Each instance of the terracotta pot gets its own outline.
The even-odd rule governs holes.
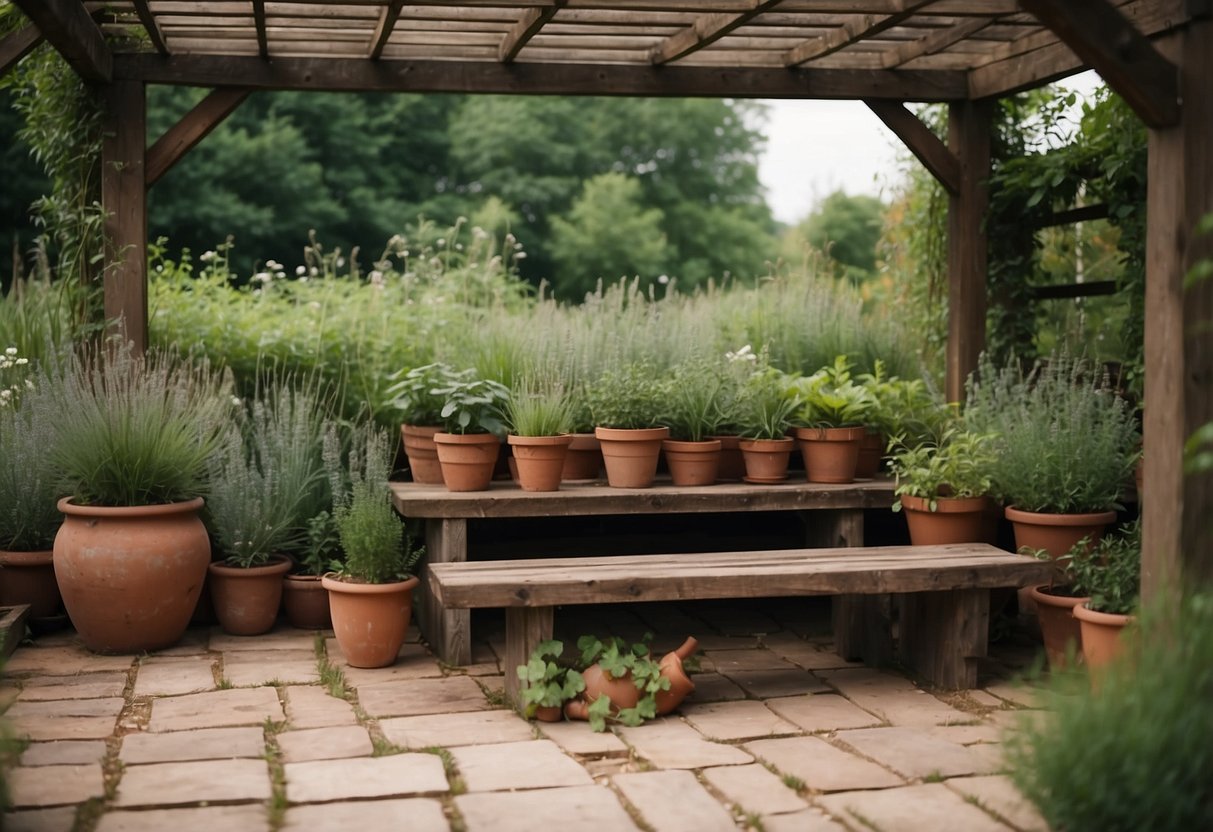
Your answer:
[[[1069,552],[1083,537],[1089,537],[1091,546],[1099,541],[1105,527],[1116,519],[1115,511],[1077,514],[1057,514],[1022,511],[1010,505],[1005,510],[1005,516],[1013,525],[1017,550],[1026,547],[1046,550],[1054,560]]]
[[[743,439],[739,442],[746,470],[745,482],[764,484],[783,482],[787,479],[787,469],[789,457],[796,443],[790,438],[772,440],[766,439],[751,440]]]
[[[343,581],[329,574],[323,577],[322,584],[329,594],[334,633],[348,664],[353,667],[374,668],[390,666],[395,662],[406,635],[412,608],[413,591],[420,581],[414,576],[407,580],[385,584],[368,584]]]
[[[491,434],[453,434],[438,432],[434,438],[436,443],[444,481],[448,490],[454,492],[480,491],[487,490],[492,479],[501,444],[497,437]]]
[[[97,652],[132,653],[156,650],[172,645],[183,635],[202,587],[210,557],[210,540],[197,512],[204,506],[201,498],[179,503],[126,507],[78,506],[65,497],[57,505],[66,516],[54,542],[54,570],[67,612],[86,647]]]
[[[858,462],[860,443],[866,434],[866,429],[859,427],[839,428],[796,428],[794,433],[799,444],[806,471],[806,477],[809,482],[824,483],[848,483],[854,481]]]
[[[291,626],[299,629],[318,630],[331,628],[331,619],[328,593],[322,585],[320,576],[287,574],[283,580],[283,606],[287,619]]]
[[[629,430],[596,427],[595,434],[601,444],[609,486],[620,488],[646,488],[651,486],[655,476],[662,443],[669,435],[669,427]]]
[[[1073,608],[1072,613],[1081,630],[1081,643],[1083,657],[1087,666],[1093,670],[1099,669],[1113,662],[1123,649],[1121,635],[1124,629],[1133,619],[1129,615],[1105,613],[1089,609],[1086,602]]]
[[[260,635],[272,629],[277,618],[283,595],[283,577],[292,567],[290,559],[275,555],[268,564],[246,568],[229,565],[223,562],[214,562],[209,565],[210,587],[215,614],[223,630],[228,634],[242,636]]]
[[[867,430],[860,441],[855,479],[872,479],[879,473],[886,445],[884,436],[878,432]]]
[[[1072,651],[1075,658],[1080,658],[1083,640],[1078,621],[1071,615],[1074,609],[1090,600],[1086,597],[1071,597],[1053,594],[1048,586],[1037,586],[1030,589],[1030,596],[1037,606],[1037,613],[1047,658],[1051,668],[1060,669],[1066,666],[1068,651]]]
[[[987,497],[959,498],[940,497],[936,501],[936,511],[929,510],[929,500],[911,496],[902,496],[900,500],[906,518],[912,545],[936,545],[981,542],[985,540],[985,513],[989,501]]]
[[[53,551],[20,552],[0,550],[0,606],[24,604],[30,605],[29,615],[31,619],[49,618],[60,613],[61,597],[54,573]]]
[[[603,460],[600,442],[592,433],[574,433],[566,455],[562,475],[563,481],[580,480],[593,480],[599,478],[603,465]]]
[[[435,426],[424,426],[402,425],[401,432],[404,449],[409,461],[409,469],[415,483],[443,485],[442,471],[438,458],[436,445],[433,437],[443,428]]]
[[[539,721],[550,723],[559,722],[563,720],[563,712],[561,706],[538,706],[534,712],[534,717]]]
[[[662,441],[662,449],[665,455],[673,484],[677,486],[705,486],[715,484],[719,465],[721,442],[717,440],[695,442],[670,440]]]
[[[717,473],[717,482],[730,482],[741,481],[745,475],[745,463],[739,445],[741,437],[734,435],[714,435],[707,438],[721,441],[721,449],[720,460]]]
[[[585,681],[585,689],[576,701],[581,701],[587,706],[594,703],[601,695],[609,696],[612,706],[612,713],[621,709],[635,707],[639,700],[641,693],[632,680],[630,674],[619,678],[613,678],[596,663],[586,669],[582,674]]]
[[[678,707],[681,703],[695,688],[694,683],[686,673],[683,664],[694,652],[698,644],[695,638],[689,636],[679,648],[665,655],[660,662],[662,676],[670,680],[670,689],[655,693],[656,710],[659,715],[670,713]]]
[[[513,448],[513,459],[516,464],[519,485],[524,491],[543,492],[558,491],[561,482],[565,458],[573,437],[569,435],[540,437],[527,437],[510,435],[507,441]]]

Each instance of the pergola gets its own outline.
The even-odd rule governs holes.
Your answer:
[[[162,175],[256,89],[757,98],[861,99],[899,136],[949,193],[947,394],[957,401],[985,343],[986,214],[991,100],[1093,67],[1130,104],[1149,129],[1146,320],[1145,475],[1143,590],[1150,597],[1179,582],[1213,584],[1213,475],[1183,474],[1184,439],[1213,418],[1213,280],[1184,288],[1185,276],[1197,260],[1213,256],[1213,238],[1193,235],[1199,218],[1213,209],[1213,0],[506,0],[205,0],[196,3],[177,0],[15,0],[32,24],[0,41],[0,73],[45,39],[65,57],[84,80],[102,88],[107,106],[102,185],[109,249],[104,277],[105,311],[139,348],[147,344],[146,193]],[[145,86],[150,83],[212,87],[210,95],[149,147],[146,143]],[[946,102],[949,138],[942,142],[905,106],[905,102]]]

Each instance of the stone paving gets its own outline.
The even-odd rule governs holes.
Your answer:
[[[1034,647],[994,644],[981,669],[981,688],[963,693],[931,693],[896,671],[863,668],[832,653],[827,602],[645,605],[586,608],[557,614],[557,629],[634,636],[650,629],[661,652],[693,633],[701,639],[696,691],[676,714],[639,726],[594,735],[586,723],[530,724],[503,705],[502,628],[498,618],[477,619],[473,667],[444,667],[413,637],[392,669],[357,670],[346,667],[332,635],[279,628],[263,637],[241,638],[198,628],[168,652],[135,657],[94,656],[78,645],[72,632],[44,636],[17,649],[0,681],[0,700],[13,700],[6,717],[29,744],[8,776],[14,810],[0,820],[4,831],[93,832],[408,829],[412,832],[506,832],[577,823],[585,830],[824,832],[932,832],[949,829],[1033,832],[1047,828],[1004,772],[999,740],[1021,713],[1035,714],[1040,698],[1014,678],[1034,657]]]

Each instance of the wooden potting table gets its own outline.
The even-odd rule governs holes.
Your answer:
[[[678,487],[660,482],[650,489],[614,489],[602,483],[565,483],[558,492],[541,493],[525,492],[512,483],[494,482],[489,491],[456,493],[439,486],[399,482],[390,483],[394,507],[405,517],[424,520],[428,564],[468,561],[468,521],[519,518],[576,517],[714,513],[721,514],[792,511],[800,513],[806,533],[805,545],[812,547],[863,547],[863,509],[891,507],[893,500],[893,482],[883,479],[839,485],[819,484],[792,481],[779,485],[721,484],[704,487]],[[470,610],[445,608],[434,593],[427,570],[423,568],[418,622],[430,646],[446,664],[463,665],[471,662]],[[874,596],[839,596],[834,605],[835,643],[840,653],[875,659],[892,651],[882,628],[865,625],[873,615],[880,615]],[[575,546],[566,555],[579,555]]]

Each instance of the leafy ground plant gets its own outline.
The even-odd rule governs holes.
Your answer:
[[[537,645],[527,663],[516,668],[517,675],[524,685],[522,699],[528,718],[533,717],[536,710],[541,707],[559,707],[585,689],[585,682],[579,671],[561,661],[565,646],[561,640],[546,640]]]
[[[661,675],[660,662],[653,658],[648,642],[651,636],[646,634],[645,640],[631,645],[617,636],[600,639],[592,634],[579,637],[577,645],[581,653],[581,665],[585,667],[595,663],[613,679],[629,678],[640,692],[640,698],[633,708],[616,708],[607,694],[600,695],[589,707],[588,712],[591,729],[596,732],[604,731],[609,720],[633,727],[656,717],[656,693],[670,688],[670,681]]]

